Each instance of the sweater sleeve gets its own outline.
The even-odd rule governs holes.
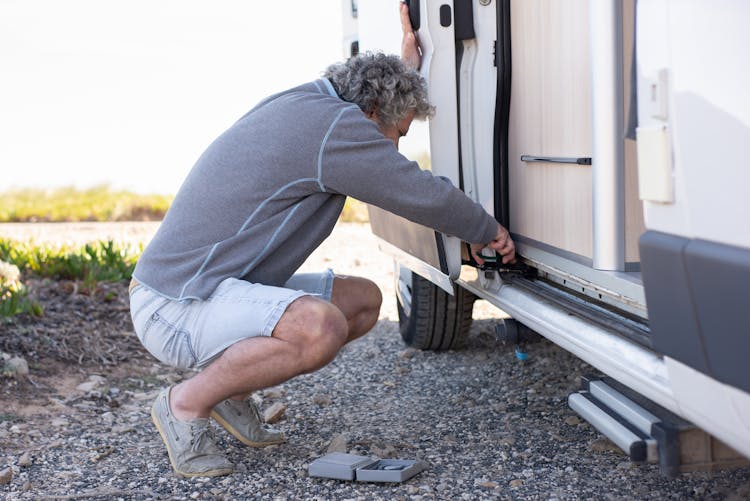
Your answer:
[[[398,152],[391,140],[385,138],[373,121],[366,118],[359,109],[349,109],[342,113],[322,147],[319,162],[319,180],[328,192],[346,195],[376,206],[415,222],[472,243],[487,243],[497,235],[498,223],[481,206],[470,199],[447,179],[435,176],[431,172],[421,170],[416,162],[410,161]]]

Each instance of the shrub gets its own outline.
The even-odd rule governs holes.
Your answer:
[[[9,317],[26,312],[37,316],[42,314],[41,306],[37,303],[27,298],[27,291],[20,279],[20,269],[15,265],[4,261],[0,261],[0,316],[5,317]]]

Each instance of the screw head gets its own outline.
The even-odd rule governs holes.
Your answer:
[[[486,6],[490,4],[491,2],[491,0],[479,0],[479,4],[483,6]]]

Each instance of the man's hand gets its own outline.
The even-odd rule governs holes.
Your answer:
[[[488,243],[484,244],[471,244],[471,253],[478,264],[484,264],[485,261],[479,255],[479,253],[483,248],[488,247],[496,251],[502,258],[502,264],[513,264],[516,262],[515,253],[515,245],[508,232],[502,225],[498,225],[498,232],[494,239]]]
[[[401,58],[405,65],[411,69],[418,70],[421,64],[421,53],[417,39],[410,23],[408,6],[402,1],[399,8],[400,10],[400,15],[403,37],[402,36]]]

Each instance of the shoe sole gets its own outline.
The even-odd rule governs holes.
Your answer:
[[[230,433],[244,444],[250,447],[259,448],[285,443],[285,438],[283,433],[278,440],[265,442],[257,442],[250,440],[245,437],[229,423],[220,416],[216,411],[211,411],[210,417],[216,421]]]
[[[233,468],[223,468],[201,472],[184,472],[179,470],[172,459],[172,452],[170,448],[169,443],[156,415],[152,406],[151,414],[151,418],[159,433],[166,447],[170,463],[173,469],[177,475],[185,478],[196,477],[203,477],[224,476],[233,473]]]

